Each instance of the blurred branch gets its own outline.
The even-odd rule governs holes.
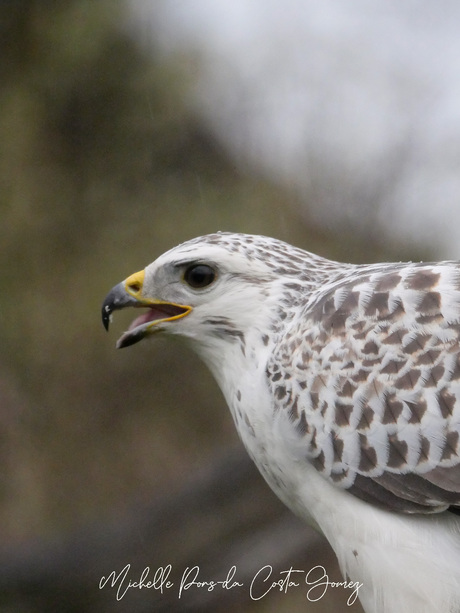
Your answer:
[[[120,602],[116,602],[115,589],[98,589],[99,580],[115,570],[117,575],[129,562],[131,579],[138,580],[145,568],[150,567],[150,580],[157,568],[171,563],[173,568],[171,580],[178,580],[186,566],[200,566],[200,576],[209,580],[223,580],[233,565],[237,568],[237,580],[247,586],[254,575],[265,563],[273,566],[294,565],[305,559],[306,550],[315,558],[324,541],[282,507],[269,490],[244,452],[240,449],[225,453],[200,473],[193,476],[186,487],[149,506],[134,506],[123,516],[85,527],[65,539],[31,542],[0,551],[0,603],[15,611],[113,611],[115,605],[118,612],[183,611],[226,610],[230,603],[249,601],[247,590],[190,590],[179,601],[176,590],[167,590],[162,594],[155,590],[131,590]]]

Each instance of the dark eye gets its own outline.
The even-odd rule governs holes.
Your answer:
[[[214,269],[207,265],[201,264],[193,265],[186,269],[184,276],[184,280],[193,288],[197,289],[206,287],[213,283],[216,277],[216,273]]]

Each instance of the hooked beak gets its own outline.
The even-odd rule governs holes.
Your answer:
[[[149,309],[133,321],[128,330],[120,338],[117,343],[117,348],[122,348],[136,343],[148,335],[158,330],[155,326],[159,323],[173,321],[186,316],[191,312],[192,307],[149,298],[142,295],[145,271],[141,271],[132,275],[122,282],[113,287],[105,299],[102,306],[102,321],[104,326],[108,331],[113,311],[129,307],[143,307]]]

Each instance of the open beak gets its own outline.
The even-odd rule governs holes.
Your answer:
[[[144,307],[148,310],[135,319],[124,334],[120,338],[117,343],[117,348],[122,348],[136,343],[157,330],[156,325],[161,322],[167,322],[182,318],[191,312],[192,307],[149,298],[142,295],[145,272],[141,271],[130,276],[124,281],[113,287],[105,299],[102,306],[102,321],[104,326],[108,331],[113,311],[129,307]]]

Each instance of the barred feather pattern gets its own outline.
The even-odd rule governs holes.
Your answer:
[[[299,437],[304,441],[306,457],[333,483],[378,506],[404,512],[435,512],[460,503],[460,269],[458,263],[446,262],[434,265],[406,264],[354,268],[353,277],[322,288],[307,303],[285,332],[267,366],[267,374],[277,410],[286,411]]]
[[[268,237],[228,233],[217,233],[190,240],[167,252],[134,277],[113,288],[103,304],[103,321],[106,326],[112,311],[126,306],[173,305],[172,311],[153,310],[135,319],[117,346],[127,346],[160,331],[184,337],[209,366],[223,392],[244,445],[269,485],[287,506],[325,535],[337,555],[344,576],[361,583],[359,596],[366,613],[439,613],[460,613],[460,262],[353,265],[334,262]],[[213,282],[203,288],[186,285],[185,271],[198,264],[211,268]]]
[[[247,276],[240,276],[241,282],[271,286],[271,295],[276,294],[276,307],[268,331],[259,341],[274,346],[265,368],[274,410],[286,413],[298,440],[295,446],[300,460],[310,461],[317,471],[335,485],[378,507],[405,513],[433,513],[460,506],[460,263],[452,261],[436,263],[393,263],[354,265],[335,262],[267,237],[227,233],[216,233],[188,241],[169,253],[194,254],[205,246],[226,250],[229,256],[243,256],[249,264]],[[262,261],[265,271],[262,275],[258,266]]]

